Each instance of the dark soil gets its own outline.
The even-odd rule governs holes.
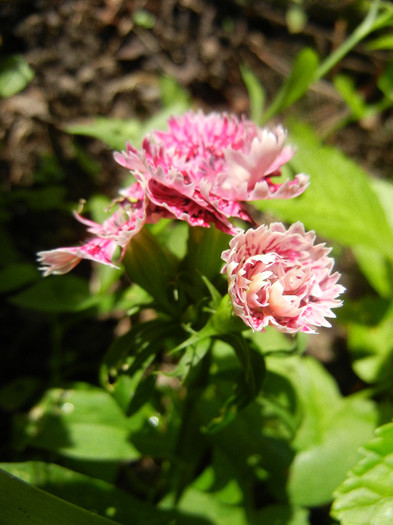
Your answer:
[[[262,82],[270,100],[288,74],[294,55],[306,45],[313,47],[321,57],[327,56],[346,36],[362,18],[358,8],[359,2],[351,1],[306,2],[308,22],[301,34],[290,34],[286,24],[286,2],[256,1],[156,0],[139,1],[121,0],[25,0],[0,3],[1,56],[22,53],[35,72],[35,78],[22,93],[1,102],[0,139],[3,144],[0,166],[9,187],[31,185],[34,181],[34,173],[45,155],[53,152],[64,169],[73,169],[74,140],[62,131],[67,124],[76,120],[99,115],[123,118],[144,117],[153,114],[160,104],[159,78],[164,74],[172,77],[189,90],[195,103],[207,110],[216,109],[248,113],[248,98],[238,67],[245,62],[252,67]],[[345,151],[357,158],[374,173],[388,174],[393,156],[390,146],[393,130],[391,115],[386,115],[386,121],[375,120],[354,125],[343,134],[337,133],[334,138]],[[347,111],[329,81],[321,81],[314,86],[305,100],[295,106],[294,110],[324,134],[333,129]],[[334,70],[351,73],[369,102],[379,95],[376,80],[387,64],[390,55],[375,52],[369,53],[360,45]],[[95,141],[87,141],[88,150],[103,164],[99,182],[104,186],[117,186],[118,170],[106,148]],[[151,16],[143,27],[136,16],[141,10]],[[82,183],[82,197],[89,197]]]

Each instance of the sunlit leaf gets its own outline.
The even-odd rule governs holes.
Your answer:
[[[338,520],[343,525],[391,525],[393,517],[393,494],[392,490],[393,482],[393,423],[389,423],[380,427],[375,432],[377,436],[364,444],[360,451],[360,459],[349,473],[347,477],[334,493],[335,497],[332,508],[332,516]]]
[[[32,409],[26,422],[24,430],[26,443],[36,448],[50,450],[66,457],[100,460],[116,460],[125,459],[130,460],[138,458],[139,454],[130,441],[130,433],[132,429],[141,427],[147,419],[145,415],[140,415],[128,419],[123,413],[112,396],[102,389],[82,385],[77,388],[48,390],[38,405]]]
[[[366,173],[357,164],[346,157],[337,149],[320,144],[313,132],[302,124],[293,123],[291,141],[299,147],[291,163],[296,171],[310,174],[311,185],[302,195],[290,201],[277,200],[271,201],[258,201],[257,206],[260,210],[273,212],[279,218],[289,222],[302,221],[308,229],[315,230],[320,235],[350,246],[363,245],[379,251],[388,257],[393,259],[393,231],[388,223],[386,215]]]
[[[242,79],[247,89],[249,98],[250,110],[250,119],[257,123],[261,122],[263,114],[265,102],[265,92],[262,85],[260,81],[252,69],[247,65],[247,64],[243,64],[240,66],[240,70],[242,77]]]
[[[123,119],[103,117],[97,117],[85,123],[73,124],[66,127],[66,131],[71,134],[89,136],[100,140],[106,144],[112,149],[117,150],[123,150],[127,141],[134,144],[140,142],[142,131],[142,125],[140,121],[135,119]]]
[[[34,487],[14,477],[0,469],[0,504],[2,515],[1,519],[8,525],[29,525],[33,523],[37,525],[71,525],[110,525],[116,523],[92,512],[81,508]]]
[[[318,56],[312,48],[304,48],[296,57],[291,72],[274,99],[263,115],[263,121],[265,122],[297,101],[307,90],[309,86],[315,79],[315,74],[317,70],[319,62]]]
[[[137,523],[143,525],[160,525],[175,519],[177,523],[188,525],[191,518],[180,514],[175,510],[162,510],[147,502],[139,499],[128,492],[118,489],[115,485],[68,469],[58,465],[39,461],[31,461],[23,463],[0,463],[0,467],[14,476],[35,487],[85,509],[92,509],[101,516],[111,518],[125,525],[133,525]],[[201,523],[192,520],[191,523]],[[86,525],[91,522],[85,521]],[[56,520],[56,524],[61,522]]]
[[[342,398],[334,380],[316,360],[309,358],[291,357],[286,359],[269,358],[268,367],[281,374],[285,374],[294,387],[299,405],[300,424],[292,445],[297,452],[290,468],[287,488],[291,503],[302,506],[315,506],[330,502],[334,488],[345,478],[346,473],[357,457],[357,448],[371,436],[377,420],[376,406],[370,401],[353,397]]]

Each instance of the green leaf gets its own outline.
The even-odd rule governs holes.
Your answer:
[[[391,34],[384,34],[380,36],[365,43],[365,48],[370,51],[381,50],[393,50],[393,35]]]
[[[389,423],[378,428],[375,432],[376,436],[364,445],[360,450],[360,459],[350,472],[345,480],[337,489],[334,494],[335,499],[332,508],[332,516],[343,525],[391,525],[393,516],[393,465],[392,461],[393,455],[393,423]]]
[[[174,107],[178,107],[180,112],[181,111],[180,107],[183,106],[185,110],[189,108],[191,104],[190,100],[190,96],[189,92],[185,89],[172,77],[165,75],[160,78],[161,98],[164,108],[170,109],[173,113]]]
[[[298,147],[297,153],[291,162],[296,172],[303,172],[310,175],[311,184],[304,194],[290,201],[259,201],[256,205],[260,210],[273,212],[278,218],[289,222],[302,221],[308,229],[315,229],[320,235],[349,246],[366,246],[378,251],[390,258],[393,258],[393,231],[389,224],[384,210],[374,190],[366,173],[355,163],[347,158],[337,149],[320,144],[314,133],[303,124],[293,123],[291,126],[292,140]]]
[[[130,442],[130,432],[141,427],[146,420],[146,414],[138,414],[131,418],[127,418],[110,394],[101,389],[81,384],[77,388],[48,390],[38,405],[33,408],[25,424],[24,431],[25,442],[36,448],[53,451],[60,455],[73,458],[97,460],[133,460],[139,458],[139,453]]]
[[[190,523],[176,511],[164,511],[145,501],[139,499],[130,493],[126,492],[107,482],[68,469],[58,465],[39,461],[31,461],[23,463],[0,463],[0,468],[19,478],[25,482],[80,507],[87,509],[94,509],[100,516],[112,518],[125,525],[133,525],[137,523],[143,525],[160,525],[176,519],[176,523]]]
[[[334,86],[345,102],[350,110],[353,118],[358,120],[364,117],[368,111],[368,107],[366,103],[363,95],[356,91],[353,78],[349,76],[345,75],[337,75],[334,79]]]
[[[290,469],[288,491],[291,500],[295,505],[310,506],[317,506],[331,501],[334,489],[345,477],[347,471],[358,457],[358,447],[370,438],[377,421],[377,414],[374,406],[370,401],[353,398],[344,400],[329,417],[324,417],[323,413],[320,414],[317,423],[319,427],[319,435],[313,444],[299,451],[296,455]]]
[[[154,27],[155,23],[155,15],[150,12],[144,9],[135,9],[132,14],[132,19],[135,24],[146,29],[151,29]]]
[[[370,401],[352,397],[342,398],[334,379],[327,373],[321,364],[312,358],[294,356],[283,359],[272,357],[267,360],[268,369],[285,376],[292,384],[297,395],[299,426],[292,444],[297,453],[290,467],[287,491],[292,504],[300,506],[315,506],[327,503],[331,500],[333,491],[337,485],[343,480],[348,469],[357,458],[357,448],[371,436],[377,420],[376,406]]]
[[[393,290],[392,281],[391,277],[393,273],[393,261],[387,258],[384,254],[379,251],[366,246],[354,246],[352,249],[359,267],[363,274],[367,279],[369,283],[380,296],[388,299],[392,296]]]
[[[360,322],[351,322],[348,327],[348,344],[353,362],[352,366],[356,374],[364,381],[368,383],[383,382],[391,382],[393,378],[393,372],[391,364],[393,359],[393,303],[391,303],[389,308],[381,315],[378,323],[374,325],[370,325]],[[375,304],[370,306],[376,308]]]
[[[0,293],[7,293],[18,289],[37,280],[40,274],[34,266],[28,263],[19,262],[21,263],[15,263],[4,268],[0,272]]]
[[[13,55],[5,58],[0,61],[0,97],[9,97],[23,90],[30,82],[34,76],[34,72],[22,55]]]
[[[385,72],[379,76],[378,81],[378,87],[389,101],[393,103],[393,61],[390,61]]]
[[[310,525],[309,516],[309,512],[307,509],[296,507],[292,507],[284,505],[273,504],[267,506],[261,510],[257,511],[256,516],[251,520],[250,525],[270,524],[279,525]]]
[[[240,374],[238,373],[232,388],[227,397],[219,408],[218,412],[204,427],[205,432],[210,433],[214,433],[221,430],[234,420],[239,411],[243,409],[257,397],[261,389],[265,376],[265,362],[264,358],[255,348],[251,341],[242,337],[240,334],[233,334],[227,336],[219,335],[219,342],[224,342],[234,351],[242,367]]]
[[[84,135],[99,139],[106,144],[109,148],[120,151],[124,149],[127,142],[131,143],[136,147],[140,147],[144,136],[153,130],[166,128],[168,117],[184,112],[190,107],[190,102],[186,92],[179,87],[174,81],[164,76],[161,83],[161,86],[164,108],[145,121],[141,121],[136,119],[125,119],[102,117],[98,117],[91,119],[84,123],[78,123],[67,126],[65,129],[68,133],[78,135]]]
[[[9,525],[52,525],[56,522],[56,525],[113,525],[115,522],[99,516],[91,512],[74,505],[33,487],[22,481],[1,470],[0,471],[0,505],[3,522]]]
[[[262,121],[263,114],[265,102],[265,92],[261,83],[251,68],[247,64],[243,64],[240,66],[240,70],[242,77],[242,79],[247,89],[249,98],[250,110],[250,117],[254,122],[258,123]]]
[[[18,306],[42,312],[52,313],[77,312],[85,310],[92,307],[97,303],[97,298],[91,295],[87,281],[79,276],[71,275],[64,275],[64,276],[42,279],[35,284],[10,298],[9,302]]]
[[[212,492],[201,489],[199,485],[204,485],[201,479],[206,473],[202,473],[200,477],[195,480],[193,484],[186,489],[181,498],[176,508],[192,516],[199,517],[205,520],[206,525],[247,525],[248,521],[245,514],[244,507],[225,503],[218,492]],[[163,508],[170,508],[171,498],[168,497],[159,505]]]
[[[304,48],[296,57],[292,69],[289,76],[272,102],[263,116],[263,121],[266,122],[274,116],[290,106],[300,98],[307,90],[309,86],[315,79],[315,74],[317,70],[319,62],[318,56],[312,48]]]
[[[68,125],[65,129],[68,133],[76,135],[83,135],[92,137],[100,140],[106,144],[109,148],[116,150],[120,150],[124,149],[126,142],[137,143],[141,140],[143,126],[141,122],[135,119],[124,119],[101,117],[97,117],[84,123]]]
[[[178,325],[162,319],[157,319],[137,324],[128,332],[114,341],[103,361],[100,374],[101,382],[114,396],[125,413],[129,413],[135,406],[136,400],[141,388],[149,379],[150,375],[147,371],[159,351],[164,348],[166,338],[180,331]]]

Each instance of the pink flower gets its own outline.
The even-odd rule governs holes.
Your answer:
[[[116,251],[120,248],[120,259],[131,239],[154,214],[154,208],[148,204],[141,189],[137,183],[122,192],[122,196],[112,204],[118,207],[111,216],[101,224],[94,222],[83,217],[78,213],[74,214],[78,221],[86,225],[88,232],[94,236],[83,245],[75,247],[63,247],[47,251],[38,252],[38,260],[41,264],[40,269],[44,272],[44,276],[51,274],[64,274],[70,271],[83,259],[87,259],[117,268],[112,260]]]
[[[331,251],[322,244],[314,245],[315,235],[313,231],[305,232],[303,225],[298,221],[287,230],[281,223],[273,223],[268,227],[264,225],[238,234],[230,241],[230,249],[222,252],[222,258],[225,262],[222,272],[227,274],[229,295],[235,312],[253,331],[263,331],[269,324],[284,333],[306,332],[315,334],[315,327],[321,326],[328,327],[332,325],[325,318],[336,317],[330,309],[343,304],[337,298],[344,290],[343,286],[336,284],[340,276],[337,272],[331,275],[334,260],[326,255]]]
[[[114,267],[116,267],[111,261],[118,244],[113,241],[96,238],[79,247],[58,248],[53,250],[38,252],[38,260],[41,264],[40,269],[45,277],[51,274],[59,275],[67,273],[73,269],[82,259],[89,259],[93,261],[98,262]]]
[[[271,131],[259,127],[245,119],[239,119],[233,115],[213,113],[208,115],[191,111],[180,117],[172,117],[168,124],[168,131],[162,132],[157,131],[144,139],[141,152],[128,143],[125,151],[115,154],[115,160],[133,173],[149,200],[157,206],[164,208],[174,217],[185,220],[191,225],[209,227],[211,222],[221,230],[234,235],[238,232],[228,218],[235,217],[253,223],[244,203],[254,200],[278,198],[292,198],[302,193],[308,185],[308,176],[299,173],[292,182],[288,180],[281,184],[273,182],[274,177],[279,176],[281,167],[294,155],[294,149],[285,145],[286,133],[283,128],[278,127]]]
[[[154,223],[163,217],[184,220],[192,226],[208,227],[212,224],[226,233],[234,235],[240,230],[229,219],[236,218],[255,224],[246,206],[247,201],[274,198],[291,198],[303,192],[308,184],[308,178],[301,174],[281,184],[272,182],[279,175],[282,165],[292,157],[294,149],[285,145],[286,133],[280,126],[271,131],[258,127],[250,121],[225,114],[212,113],[207,115],[190,111],[183,116],[169,119],[167,132],[157,131],[144,139],[142,149],[138,150],[128,143],[125,152],[115,154],[115,160],[134,174],[137,182],[120,192],[120,197],[113,202],[118,206],[112,216],[100,225],[77,214],[76,218],[87,226],[87,230],[92,237],[84,244],[78,247],[65,247],[39,253],[38,257],[45,275],[67,273],[82,259],[88,259],[112,266],[115,253],[121,258],[133,236],[147,223]]]

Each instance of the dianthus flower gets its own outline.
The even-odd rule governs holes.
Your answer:
[[[113,258],[118,251],[121,258],[133,236],[147,223],[153,223],[164,217],[187,221],[192,226],[209,227],[213,225],[228,234],[235,235],[239,230],[229,219],[238,218],[254,224],[245,204],[253,200],[295,197],[304,191],[308,184],[308,176],[301,174],[283,183],[275,183],[274,178],[280,175],[280,168],[294,155],[294,148],[285,145],[286,133],[281,126],[271,130],[260,128],[246,119],[239,119],[232,115],[213,113],[207,115],[191,111],[180,117],[172,117],[168,123],[168,132],[157,131],[144,138],[141,151],[127,143],[126,151],[114,154],[116,162],[130,170],[136,179],[135,183],[120,192],[120,198],[115,200],[117,210],[101,225],[75,214],[76,218],[87,226],[87,230],[93,237],[84,244],[77,247],[65,247],[37,253],[44,275],[67,273],[82,259],[88,259],[114,267]]]
[[[101,224],[94,222],[83,217],[78,213],[73,213],[77,220],[87,226],[87,231],[94,236],[91,240],[80,246],[72,247],[63,247],[51,250],[38,252],[38,260],[41,265],[40,269],[44,272],[44,276],[51,274],[64,274],[71,270],[83,259],[87,259],[114,267],[117,267],[112,261],[114,255],[118,248],[123,252],[132,238],[142,227],[147,220],[147,215],[154,216],[153,210],[149,209],[141,189],[138,184],[134,184],[124,191],[114,204],[118,207],[113,214]]]
[[[257,228],[238,233],[230,242],[230,249],[222,252],[222,258],[226,263],[222,271],[228,277],[228,290],[235,313],[254,331],[263,331],[269,324],[284,333],[306,332],[315,334],[315,327],[328,327],[332,325],[325,318],[336,317],[330,308],[341,306],[341,301],[336,298],[345,290],[338,283],[339,273],[331,273],[335,261],[327,256],[330,251],[324,244],[314,245],[315,235],[313,231],[305,232],[303,225],[298,221],[287,230],[281,223],[273,223],[269,227],[262,225]]]
[[[280,169],[294,154],[294,148],[285,145],[286,133],[280,125],[272,130],[259,127],[247,119],[239,119],[233,115],[189,111],[182,116],[169,118],[168,131],[157,131],[144,138],[141,151],[128,144],[125,151],[115,154],[115,160],[131,171],[144,190],[149,201],[165,209],[176,218],[187,221],[190,225],[208,227],[212,224],[225,232],[233,235],[238,232],[229,219],[234,217],[253,222],[244,203],[255,200],[279,198],[284,199],[295,197],[302,193],[308,185],[308,177],[303,174],[296,175],[295,180],[287,180],[283,183],[275,183],[273,179],[281,174]]]

